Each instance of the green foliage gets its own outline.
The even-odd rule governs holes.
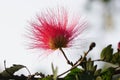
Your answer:
[[[5,65],[5,70],[4,71],[0,73],[0,80],[5,78],[7,80],[11,79],[16,80],[120,80],[120,76],[119,78],[120,72],[120,53],[119,49],[118,51],[113,53],[113,50],[112,45],[109,45],[102,49],[100,56],[100,59],[94,60],[91,59],[93,58],[88,58],[86,57],[89,52],[90,51],[93,49],[89,49],[88,52],[86,52],[84,56],[80,56],[82,57],[77,61],[77,65],[76,63],[74,64],[73,65],[67,72],[66,70],[66,76],[62,77],[58,75],[58,67],[54,68],[53,63],[52,66],[52,72],[54,72],[50,75],[45,76],[45,75],[41,73],[37,73],[29,76],[28,77],[24,76],[21,77],[24,77],[20,79],[20,77],[18,75],[16,79],[16,75],[14,75],[14,73],[23,68],[24,68],[28,69],[25,66],[21,65],[14,65],[9,68],[8,67],[7,69]],[[97,65],[93,64],[96,62],[94,61],[100,61],[112,64],[113,65],[115,65],[115,67],[111,66],[110,67],[97,69]],[[36,75],[41,77],[35,78]],[[78,63],[79,61],[79,65]],[[62,75],[64,75],[63,73]]]
[[[76,68],[72,70],[71,71],[65,78],[65,80],[96,80],[96,77],[99,76],[99,75],[101,71],[99,68],[99,70],[95,69],[97,68],[97,65],[94,66],[94,62],[92,61],[90,60],[92,59],[88,59],[88,61],[85,57],[84,61],[79,65],[82,66],[82,69]]]
[[[21,65],[17,65],[15,64],[9,68],[7,68],[2,72],[0,74],[1,76],[8,77],[12,77],[14,73],[21,69],[25,67],[26,66]]]
[[[79,76],[80,78],[80,73],[84,72],[80,69],[78,68],[74,68],[76,69],[73,69],[70,71],[71,72],[66,75],[68,76],[65,76],[65,80],[78,80]]]
[[[110,67],[106,69],[101,73],[102,80],[112,80],[112,77],[115,71],[115,68],[111,67]]]
[[[113,51],[112,45],[111,44],[109,45],[102,50],[101,55],[101,59],[107,62],[108,62],[112,59]]]
[[[99,76],[95,79],[98,80],[104,80]]]
[[[39,79],[37,80],[53,80],[53,77],[51,76],[47,76],[47,77]]]
[[[117,53],[114,53],[112,58],[111,63],[120,65],[120,52],[115,52]]]

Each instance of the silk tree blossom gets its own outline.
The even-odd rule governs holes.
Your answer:
[[[120,52],[120,41],[118,44],[118,49]]]
[[[31,47],[36,49],[53,50],[59,49],[62,48],[68,48],[73,46],[74,45],[74,41],[79,37],[86,28],[87,27],[86,23],[87,24],[85,20],[82,20],[81,16],[75,14],[71,15],[73,14],[71,13],[64,8],[59,8],[55,9],[48,9],[45,11],[40,13],[37,17],[37,21],[35,23],[35,21],[30,23],[31,27],[32,27],[31,30],[32,35],[30,36],[32,39],[32,45]]]

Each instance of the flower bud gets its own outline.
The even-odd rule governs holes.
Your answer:
[[[118,44],[118,51],[120,51],[120,41]]]

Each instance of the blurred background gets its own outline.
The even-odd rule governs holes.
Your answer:
[[[6,60],[6,64],[8,68],[10,66],[13,64],[21,64],[27,66],[31,72],[32,73],[38,72],[42,72],[46,74],[48,74],[52,73],[51,66],[52,61],[55,67],[56,65],[59,69],[58,70],[58,74],[59,74],[71,67],[66,63],[64,58],[63,55],[61,55],[59,51],[55,51],[54,53],[49,55],[44,55],[41,59],[41,53],[43,52],[36,50],[29,50],[28,48],[27,41],[30,41],[24,36],[27,32],[27,28],[29,27],[29,21],[30,21],[35,18],[38,13],[47,8],[51,8],[61,6],[63,6],[76,12],[83,16],[85,16],[88,22],[89,26],[86,32],[83,37],[85,40],[81,46],[85,45],[86,46],[80,48],[80,52],[76,52],[72,51],[70,53],[72,54],[68,54],[66,53],[70,51],[65,50],[66,54],[67,55],[69,59],[74,61],[78,59],[81,54],[88,49],[90,43],[95,41],[97,45],[95,49],[89,53],[91,54],[87,55],[90,56],[94,59],[99,59],[99,54],[103,47],[107,46],[109,44],[113,44],[113,48],[117,49],[117,44],[120,40],[120,0],[0,0],[0,72],[5,69],[4,68],[4,60]],[[24,68],[17,73],[15,74],[19,74],[23,73],[28,76],[28,73]],[[102,65],[98,67],[98,68],[103,66]]]

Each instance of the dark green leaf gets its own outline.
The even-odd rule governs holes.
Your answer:
[[[4,71],[0,73],[2,76],[7,77],[7,76],[10,77],[16,72],[21,69],[25,67],[26,66],[21,65],[17,65],[15,64],[9,68],[5,68],[7,69],[5,70]]]
[[[47,77],[39,79],[37,80],[53,80],[53,77],[51,76],[47,76]]]
[[[98,80],[104,80],[99,76],[95,79]]]
[[[80,76],[79,80],[95,80],[96,77],[95,77],[93,72],[89,71],[85,71],[81,73]]]
[[[70,72],[65,78],[65,80],[95,80],[96,77],[95,77],[93,72],[91,71],[79,70],[81,69],[76,68],[76,69]]]
[[[65,80],[75,80],[79,79],[79,76],[82,71],[82,70],[78,68],[74,68],[76,69],[71,70],[71,72],[66,75],[68,76],[65,76]]]
[[[86,63],[86,70],[92,70],[93,68],[94,61],[93,63],[93,60],[92,62],[90,58]]]
[[[110,67],[106,69],[101,73],[101,75],[102,79],[105,80],[112,80],[112,77],[115,71],[115,68],[111,67]]]
[[[101,53],[101,59],[107,62],[108,62],[112,59],[113,51],[112,45],[109,45],[103,49]]]
[[[119,64],[120,62],[120,53],[119,52],[115,52],[117,53],[114,53],[111,61],[113,64]]]
[[[94,74],[95,76],[99,76],[101,72],[101,69],[97,69],[99,70],[96,70]]]

